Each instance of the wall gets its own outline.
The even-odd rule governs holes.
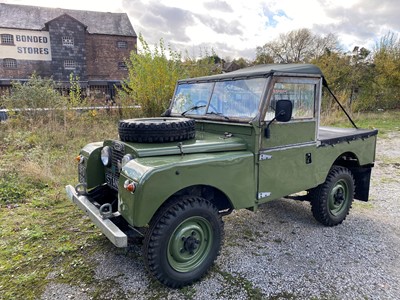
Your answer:
[[[136,38],[134,37],[104,35],[95,34],[93,35],[88,35],[86,40],[87,44],[86,50],[87,56],[87,70],[88,80],[114,80],[126,78],[128,74],[128,70],[122,70],[118,68],[118,63],[123,62],[128,59],[131,51],[136,48]],[[118,48],[118,41],[127,41],[127,48]]]
[[[64,14],[44,24],[42,30],[24,30],[0,28],[0,34],[12,34],[14,38],[14,45],[0,45],[0,85],[2,80],[17,79],[27,79],[35,72],[42,77],[52,77],[55,81],[68,82],[71,72],[80,77],[80,81],[94,81],[92,85],[108,85],[107,81],[118,81],[127,77],[128,71],[119,65],[129,59],[130,52],[136,49],[137,38],[133,36],[124,36],[87,33],[86,26],[68,15]],[[3,63],[4,58],[16,60],[17,68],[4,68]],[[64,60],[75,60],[75,69],[65,69]],[[63,37],[73,37],[73,46],[63,45]],[[126,48],[118,47],[118,42],[126,42]]]
[[[85,46],[86,42],[86,29],[84,25],[71,17],[67,15],[63,15],[47,23],[51,41],[52,63],[52,69],[53,79],[58,81],[69,81],[69,77],[71,73],[79,76],[80,80],[87,80],[86,67],[86,50]],[[75,61],[75,69],[65,69],[64,64],[65,60],[71,60]],[[73,46],[65,46],[62,41],[63,37],[73,37]]]

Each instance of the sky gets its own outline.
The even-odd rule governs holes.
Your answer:
[[[323,36],[329,33],[334,33],[338,38],[341,48],[345,51],[350,51],[356,46],[363,47],[372,50],[375,44],[381,37],[390,32],[400,34],[400,9],[399,0],[246,0],[138,0],[100,0],[94,1],[72,0],[0,0],[4,3],[86,10],[127,13],[137,34],[142,34],[146,42],[151,45],[159,42],[161,38],[175,50],[180,51],[188,51],[190,55],[198,55],[201,51],[213,49],[221,58],[235,59],[241,57],[251,60],[255,58],[256,48],[278,38],[280,34],[303,28],[308,28],[315,34]]]

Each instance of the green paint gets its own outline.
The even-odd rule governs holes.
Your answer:
[[[262,74],[263,66],[222,75],[179,82],[171,105],[172,117],[180,117],[182,111],[187,111],[185,117],[196,119],[196,138],[180,142],[152,143],[130,143],[117,140],[106,140],[102,143],[92,143],[82,148],[87,185],[89,189],[105,184],[111,172],[114,179],[118,177],[118,211],[129,224],[136,227],[143,227],[149,225],[153,217],[164,203],[175,196],[188,195],[200,196],[211,202],[221,210],[239,209],[244,208],[256,210],[259,204],[288,195],[309,190],[323,183],[334,163],[352,169],[357,183],[368,189],[369,171],[375,161],[376,131],[350,129],[344,130],[329,127],[319,128],[320,118],[319,113],[322,84],[322,75],[318,68],[309,65],[293,66],[276,66]],[[210,223],[200,215],[183,220],[174,230],[166,247],[166,259],[172,268],[183,273],[195,271],[208,255],[212,242],[212,229]],[[329,196],[329,206],[332,214],[341,214],[350,196],[349,188],[344,181],[338,181]],[[102,146],[108,146],[113,149],[113,164],[109,167],[103,167],[100,157]],[[135,184],[135,192],[129,192],[124,186],[126,182]],[[129,153],[133,159],[122,166],[122,157]],[[213,89],[204,89],[204,85],[213,86]]]

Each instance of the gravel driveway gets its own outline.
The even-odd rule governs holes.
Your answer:
[[[349,216],[342,225],[332,228],[321,226],[312,216],[309,203],[289,200],[279,200],[265,204],[255,213],[244,210],[238,211],[224,218],[225,224],[225,244],[215,266],[203,280],[193,285],[180,290],[173,290],[162,286],[147,275],[141,257],[140,246],[135,246],[127,253],[110,246],[92,259],[97,263],[95,284],[91,285],[73,286],[56,283],[51,278],[41,299],[92,299],[94,292],[96,299],[400,299],[400,293],[400,157],[400,132],[392,132],[378,140],[377,157],[376,165],[373,171],[370,195],[371,200],[367,203],[355,201]]]

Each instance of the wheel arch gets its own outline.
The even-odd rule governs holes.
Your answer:
[[[355,193],[354,198],[358,200],[364,201],[368,201],[369,198],[370,180],[373,164],[360,165],[360,161],[356,154],[352,152],[346,152],[337,157],[333,164],[334,165],[340,166],[348,168],[351,172],[354,178],[355,184]]]
[[[158,211],[162,209],[163,207],[167,206],[178,197],[186,196],[190,195],[197,196],[209,201],[214,205],[215,205],[218,210],[222,215],[226,215],[232,212],[234,207],[231,201],[227,195],[219,189],[213,186],[209,185],[204,185],[198,184],[200,185],[194,185],[185,187],[168,197],[166,201],[159,207],[154,215],[156,215]]]
[[[358,158],[356,154],[352,152],[346,152],[344,153],[343,153],[337,157],[333,164],[334,165],[345,167],[349,169],[353,168],[360,167],[360,163]]]

